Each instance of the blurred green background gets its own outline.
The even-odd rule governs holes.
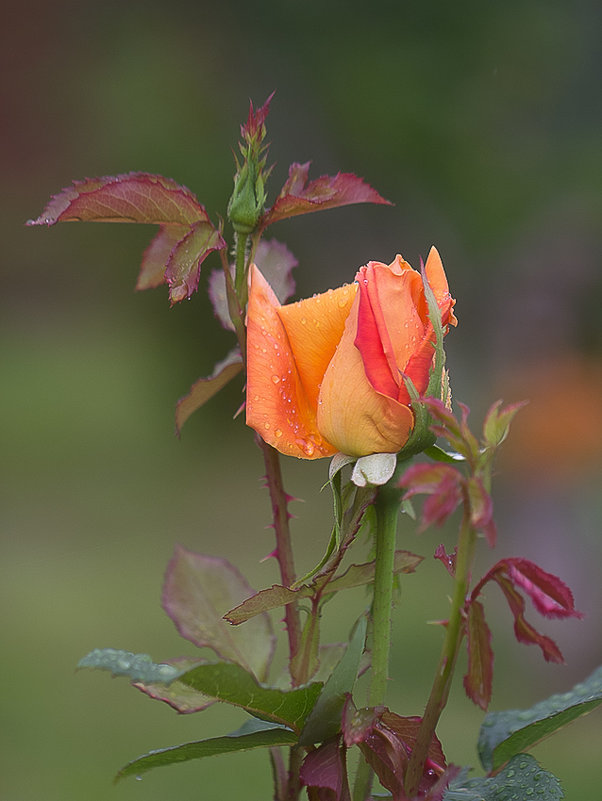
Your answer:
[[[258,589],[278,580],[274,563],[260,561],[271,549],[268,502],[258,453],[241,419],[231,420],[243,397],[236,381],[187,424],[180,442],[173,435],[173,403],[230,348],[230,336],[218,327],[204,292],[170,311],[164,291],[132,293],[141,252],[153,235],[149,227],[73,225],[28,230],[23,221],[40,213],[48,197],[75,178],[141,170],[165,174],[190,187],[213,215],[226,213],[239,125],[246,117],[249,97],[258,105],[275,89],[267,130],[276,167],[269,189],[273,200],[292,161],[313,160],[313,176],[344,170],[360,174],[396,205],[392,208],[359,206],[282,222],[268,233],[288,244],[298,258],[297,283],[301,297],[353,279],[356,268],[370,259],[389,261],[400,251],[415,267],[436,243],[446,266],[461,323],[447,343],[455,397],[471,405],[475,424],[493,399],[532,399],[507,447],[496,494],[500,534],[497,552],[480,554],[483,569],[505,554],[534,558],[570,583],[586,620],[542,625],[565,651],[567,666],[550,665],[511,638],[511,617],[493,590],[488,597],[496,657],[493,709],[528,705],[585,677],[600,663],[602,383],[600,235],[600,7],[596,0],[480,2],[218,2],[48,2],[23,0],[5,8],[2,30],[2,267],[0,439],[2,448],[0,594],[3,624],[0,682],[0,798],[15,801],[243,798],[260,801],[271,797],[267,758],[256,752],[157,771],[113,787],[110,779],[122,764],[147,750],[231,731],[242,719],[224,708],[184,717],[100,673],[74,673],[74,664],[94,646],[125,648],[162,658],[193,653],[159,607],[162,575],[175,543],[235,561]],[[421,714],[439,647],[441,630],[424,622],[446,616],[449,579],[429,558],[418,574],[406,578],[394,622],[395,643],[389,703],[402,714]],[[585,798],[600,781],[598,712],[537,748],[534,755],[563,779],[568,799]],[[322,553],[330,528],[330,499],[320,491],[328,464],[285,461],[287,489],[308,502],[294,506],[299,571],[309,569]],[[467,701],[459,684],[439,730],[452,762],[477,765],[475,741],[482,714]],[[326,638],[341,640],[366,598],[358,592],[326,607]],[[426,532],[419,540],[409,528],[401,533],[405,546],[428,556],[442,539],[451,547],[454,531]]]

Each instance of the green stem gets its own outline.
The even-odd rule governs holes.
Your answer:
[[[376,550],[375,573],[373,589],[372,620],[373,639],[371,677],[368,698],[368,706],[377,706],[384,703],[387,689],[391,635],[391,616],[394,581],[394,564],[397,524],[400,502],[400,493],[398,489],[385,486],[379,489],[375,504],[377,522],[376,531]],[[369,797],[372,781],[372,770],[363,759],[358,766],[353,795],[354,801],[364,801]]]
[[[462,615],[468,589],[476,539],[476,534],[469,520],[468,512],[465,512],[459,535],[455,569],[455,585],[450,615],[446,628],[446,633],[436,674],[413,751],[406,774],[405,787],[406,795],[411,798],[416,794],[424,769],[432,739],[441,714],[447,702],[454,669],[461,642],[464,634],[463,619]]]
[[[247,245],[248,235],[235,234],[235,288],[239,303],[241,309],[245,310],[248,298],[247,272],[246,267]]]

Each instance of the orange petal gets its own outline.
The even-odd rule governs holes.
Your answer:
[[[358,296],[349,315],[341,341],[323,379],[318,402],[318,426],[324,437],[343,453],[353,456],[360,456],[382,452],[397,452],[405,444],[413,427],[414,419],[411,409],[375,391],[367,378],[361,355],[354,343],[356,337],[359,303]]]
[[[252,265],[247,320],[247,387],[246,422],[269,444],[284,454],[310,459],[332,455],[337,450],[321,436],[316,423],[316,409],[308,401],[302,385],[286,331],[279,315],[280,304],[271,288],[259,270]]]
[[[442,321],[444,326],[449,324],[453,325],[457,325],[457,319],[453,312],[453,308],[455,301],[450,294],[447,280],[441,259],[437,249],[433,246],[430,251],[426,262],[425,269],[426,275],[442,313]]]
[[[349,284],[308,299],[279,307],[278,313],[284,325],[301,382],[309,405],[317,411],[319,387],[344,331],[345,325],[357,291],[357,284]]]

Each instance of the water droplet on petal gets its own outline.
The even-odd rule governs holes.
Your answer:
[[[280,378],[278,375],[274,374],[273,376],[272,374],[272,381],[274,384],[278,384],[280,382]]]
[[[281,429],[276,429],[275,432],[275,436],[279,438],[281,437],[283,433]]]

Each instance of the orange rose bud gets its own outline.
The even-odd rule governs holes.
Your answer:
[[[414,426],[414,416],[404,378],[410,378],[419,394],[426,391],[433,362],[435,333],[429,317],[422,276],[398,256],[390,266],[374,261],[359,270],[355,283],[282,307],[256,266],[252,268],[248,310],[247,383],[247,422],[265,441],[283,453],[311,459],[329,456],[338,451],[356,457],[382,452],[397,453],[406,443]],[[424,270],[436,300],[444,329],[455,322],[452,300],[438,252],[432,248]]]

